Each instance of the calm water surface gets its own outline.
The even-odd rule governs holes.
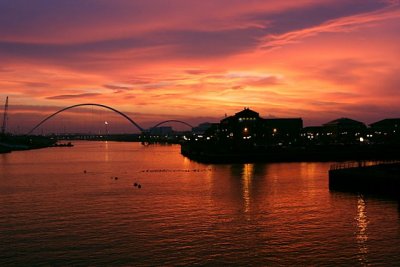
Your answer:
[[[0,154],[0,266],[16,265],[20,266],[57,265],[93,266],[116,265],[126,266],[183,265],[250,265],[254,266],[305,265],[400,266],[400,227],[399,204],[395,201],[360,196],[355,194],[336,193],[328,191],[327,163],[238,164],[226,165],[206,165],[193,162],[181,156],[179,146],[142,146],[137,143],[95,142],[76,142],[73,148],[53,148]],[[141,190],[134,186],[135,182],[141,184]]]

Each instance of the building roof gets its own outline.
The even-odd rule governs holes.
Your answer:
[[[259,113],[256,112],[248,108],[243,108],[245,109],[241,111],[236,113],[234,116],[237,117],[259,117]]]
[[[260,118],[259,113],[256,112],[248,108],[243,108],[245,109],[241,111],[236,113],[235,114],[234,116],[230,116],[225,118],[221,120],[221,123],[227,123],[231,121],[236,121],[241,118],[254,118],[258,119]]]
[[[388,119],[384,119],[370,124],[371,127],[400,127],[400,118],[390,118]]]
[[[366,127],[366,125],[362,122],[348,118],[341,118],[334,120],[327,123],[323,124],[323,126],[328,127]]]

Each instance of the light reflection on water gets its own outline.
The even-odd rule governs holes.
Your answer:
[[[357,212],[357,216],[356,218],[358,229],[356,236],[356,239],[359,246],[359,257],[360,263],[364,266],[366,266],[368,262],[367,259],[368,253],[368,249],[367,245],[368,237],[367,230],[368,220],[366,212],[366,204],[364,199],[362,195],[360,195],[358,199]]]
[[[242,185],[243,190],[244,210],[245,213],[249,212],[250,208],[251,192],[250,193],[251,184],[253,177],[254,173],[254,164],[243,164],[242,179],[243,187]]]
[[[179,155],[179,146],[142,146],[136,143],[96,142],[76,142],[73,148],[53,148],[0,155],[0,265],[148,265],[274,265],[400,265],[400,236],[398,203],[394,201],[370,198],[349,194],[329,192],[327,174],[330,163],[298,163],[207,165],[194,162]],[[132,186],[135,182],[142,184],[142,189]]]

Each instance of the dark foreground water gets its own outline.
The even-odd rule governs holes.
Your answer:
[[[305,265],[400,266],[400,220],[398,202],[361,196],[355,194],[335,193],[329,191],[327,173],[330,163],[235,164],[231,165],[204,165],[193,162],[179,155],[180,146],[142,146],[137,143],[91,142],[76,142],[73,148],[53,148],[0,155],[0,266],[14,265],[23,266],[52,265],[131,266],[178,265],[235,265],[272,266]],[[141,190],[134,186],[135,181],[141,185]]]

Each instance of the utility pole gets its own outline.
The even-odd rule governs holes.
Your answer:
[[[3,121],[1,129],[1,135],[4,135],[6,131],[7,122],[8,116],[7,111],[8,113],[8,95],[6,98],[5,107],[4,105]]]

